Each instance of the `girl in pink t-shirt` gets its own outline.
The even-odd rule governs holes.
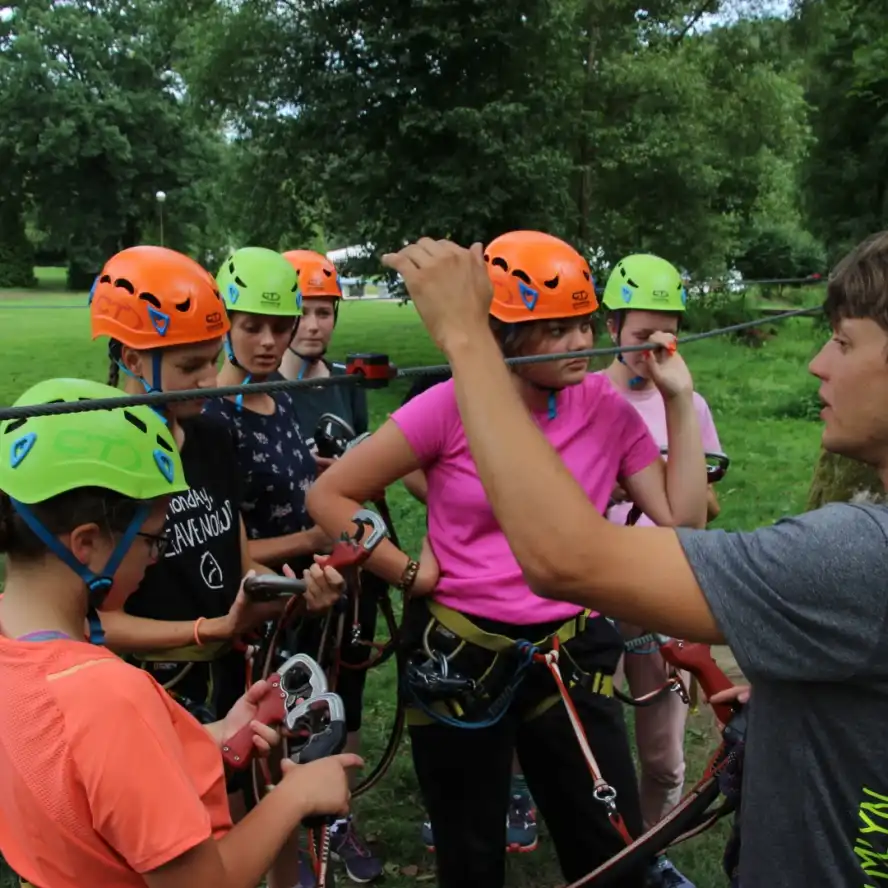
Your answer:
[[[428,534],[418,561],[383,541],[368,561],[369,568],[410,595],[403,640],[410,654],[405,689],[413,705],[409,721],[415,770],[432,824],[440,888],[501,888],[504,882],[505,834],[513,749],[517,751],[529,788],[552,835],[565,880],[575,881],[619,851],[625,842],[609,822],[606,807],[594,799],[593,784],[556,687],[544,664],[531,665],[509,699],[507,691],[515,678],[516,648],[509,647],[497,658],[483,645],[493,637],[529,640],[546,648],[557,632],[567,636],[561,660],[572,684],[570,693],[604,777],[617,791],[619,811],[633,836],[642,830],[636,782],[620,704],[610,696],[592,691],[591,676],[605,677],[605,691],[622,653],[622,639],[609,621],[594,613],[585,621],[579,607],[537,597],[528,586],[491,509],[466,441],[451,380],[430,388],[401,407],[384,426],[325,472],[308,495],[308,508],[316,522],[334,537],[347,528],[357,506],[378,490],[420,469],[427,480]],[[614,487],[621,484],[658,524],[701,524],[705,513],[705,475],[696,422],[682,418],[680,440],[673,440],[669,480],[656,444],[638,414],[604,377],[588,374],[588,359],[579,357],[515,366],[514,380],[536,422],[602,514]],[[506,357],[579,352],[592,346],[591,314],[598,306],[588,264],[571,246],[540,232],[511,232],[492,241],[484,255],[495,287],[490,323]],[[442,710],[428,689],[445,679],[441,656],[448,657],[447,678],[464,680],[457,690],[440,693],[450,705]],[[644,885],[644,865],[620,883],[628,888]],[[502,447],[521,447],[523,442],[503,440]],[[473,689],[464,679],[480,681]]]
[[[602,305],[610,311],[607,323],[611,339],[618,345],[638,345],[648,341],[655,331],[676,335],[686,304],[686,292],[679,271],[667,261],[654,255],[635,254],[618,262],[606,286]],[[635,734],[640,762],[640,793],[642,814],[646,830],[661,820],[680,800],[684,782],[684,732],[688,706],[677,694],[668,694],[635,712]],[[637,351],[619,355],[601,375],[639,414],[659,447],[668,447],[666,405]],[[668,669],[659,652],[644,650],[627,652],[617,676],[620,683],[624,673],[633,697],[640,697],[662,688]],[[721,453],[721,447],[709,407],[698,393],[693,394],[703,449],[709,453]],[[649,880],[652,886],[694,888],[664,855],[655,862]],[[606,516],[615,523],[625,524],[634,503],[619,487]],[[626,641],[646,634],[647,628],[618,624]],[[713,489],[709,487],[708,520],[718,515],[718,503]],[[643,513],[635,523],[641,526],[656,523]],[[686,685],[690,676],[683,675]]]

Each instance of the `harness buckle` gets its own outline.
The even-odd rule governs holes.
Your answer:
[[[600,803],[611,809],[616,809],[616,804],[617,792],[613,787],[606,783],[594,787],[593,792],[593,797]]]
[[[670,680],[670,691],[676,693],[684,704],[689,705],[690,703],[690,697],[687,689],[682,679],[679,674],[674,673]]]
[[[410,662],[406,666],[404,678],[413,691],[428,699],[445,701],[461,695],[470,694],[476,690],[476,680],[455,673],[451,675],[447,657],[435,650],[424,663]]]

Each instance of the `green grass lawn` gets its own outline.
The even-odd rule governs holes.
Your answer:
[[[781,325],[779,334],[756,350],[721,337],[689,345],[684,353],[701,392],[711,406],[724,449],[732,460],[731,470],[719,489],[723,512],[715,525],[728,529],[749,529],[803,509],[821,430],[806,408],[818,386],[805,370],[818,345],[811,319],[794,319]],[[0,291],[0,404],[10,404],[27,386],[47,377],[73,375],[105,380],[107,371],[106,343],[90,341],[85,296],[43,291]],[[385,884],[395,887],[434,883],[431,857],[420,844],[419,829],[422,814],[406,740],[389,774],[380,785],[356,804],[362,827],[390,863]],[[413,306],[399,307],[396,302],[348,303],[343,306],[332,355],[341,358],[350,351],[384,351],[400,367],[444,362],[424,332]],[[369,675],[364,722],[367,760],[370,768],[386,743],[393,713],[395,672],[388,665]],[[699,888],[714,888],[725,884],[719,865],[725,835],[716,829],[672,853],[676,863]],[[509,888],[550,888],[563,883],[544,831],[539,851],[510,858],[508,881]],[[399,484],[388,494],[394,518],[405,548],[416,553],[424,528],[424,513]],[[708,718],[701,714],[690,718],[687,740],[690,780],[696,780],[712,748]],[[409,383],[401,379],[386,389],[369,392],[373,426],[380,424],[399,403]]]

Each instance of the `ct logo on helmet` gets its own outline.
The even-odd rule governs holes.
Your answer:
[[[660,289],[654,289],[652,292],[652,300],[656,302],[669,303],[669,295],[667,291]]]
[[[224,326],[222,315],[220,312],[213,312],[205,315],[205,320],[208,332],[223,328]]]
[[[102,293],[96,296],[94,312],[96,317],[106,317],[125,326],[131,330],[143,330],[144,324],[141,314],[131,305],[125,301],[117,299]]]
[[[276,292],[272,291],[264,291],[261,295],[261,300],[264,302],[277,304],[280,303],[280,294]]]
[[[588,309],[590,301],[590,296],[589,292],[585,290],[573,292],[571,297],[572,299],[572,305],[573,309],[579,311],[579,310]]]
[[[52,440],[53,449],[68,456],[92,456],[95,460],[103,462],[112,462],[121,470],[139,470],[142,465],[142,456],[134,447],[118,438],[68,429],[58,432]]]

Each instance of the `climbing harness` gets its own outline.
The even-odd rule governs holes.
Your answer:
[[[711,704],[723,727],[723,741],[711,759],[702,778],[662,820],[638,838],[627,843],[625,848],[596,869],[566,888],[618,886],[622,878],[637,867],[639,859],[649,860],[666,849],[705,832],[720,820],[739,810],[739,778],[744,748],[746,724],[746,711],[741,704]],[[716,693],[734,687],[712,658],[709,646],[669,638],[660,649],[664,659],[675,669],[691,673],[709,700]],[[740,835],[736,832],[736,842],[729,844],[725,860],[726,871],[730,861],[735,864]],[[720,805],[713,807],[721,794],[725,799]]]
[[[570,665],[569,685],[582,684],[594,692],[610,696],[612,689],[612,676],[600,671],[590,674],[580,669],[565,646],[585,632],[588,614],[584,611],[534,641],[516,639],[484,630],[463,614],[434,600],[417,601],[407,633],[417,640],[406,648],[400,684],[411,709],[406,720],[413,726],[435,721],[464,729],[482,729],[496,724],[507,712],[531,665],[536,654],[545,654],[560,644]],[[547,694],[531,709],[521,714],[527,721],[541,714],[559,701],[559,693]]]

